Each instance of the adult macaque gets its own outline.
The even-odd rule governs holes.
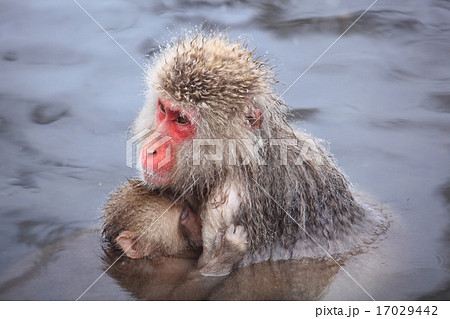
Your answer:
[[[176,203],[174,197],[154,191],[150,192],[146,186],[140,180],[129,180],[110,195],[109,200],[104,208],[104,221],[103,234],[108,241],[119,246],[129,258],[136,259],[147,256],[151,257],[160,256],[175,256],[198,257],[201,252],[202,244],[202,228],[199,217],[195,214],[186,202]],[[224,235],[216,237],[218,249],[215,261],[210,263],[210,272],[229,273],[246,251],[246,236],[242,227],[230,227]]]
[[[234,225],[244,226],[249,245],[244,257],[239,263],[245,265],[262,261],[333,255],[346,252],[374,237],[381,219],[375,212],[365,207],[356,200],[345,177],[336,166],[332,158],[314,138],[302,133],[295,133],[287,123],[285,107],[275,94],[271,86],[274,81],[269,66],[256,58],[241,42],[230,42],[226,36],[219,34],[196,34],[176,40],[164,49],[148,72],[148,90],[145,104],[134,123],[133,133],[137,136],[148,133],[138,149],[139,164],[143,179],[150,189],[168,190],[188,201],[194,197],[200,204],[198,209],[202,222],[203,251],[199,263],[203,275],[222,275],[216,270],[223,234],[234,231]]]

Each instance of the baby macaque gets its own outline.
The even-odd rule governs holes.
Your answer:
[[[104,228],[103,233],[105,238],[112,243],[118,245],[128,257],[135,259],[147,256],[153,257],[161,255],[166,256],[194,255],[201,252],[202,244],[201,223],[199,218],[185,202],[175,202],[169,195],[152,192],[139,180],[130,180],[117,189],[111,196],[104,208]]]
[[[110,197],[104,208],[104,224],[103,235],[110,242],[120,247],[129,258],[136,259],[144,257],[169,256],[198,257],[202,251],[202,228],[200,219],[197,214],[193,212],[188,203],[184,202],[176,202],[172,196],[155,191],[150,191],[144,183],[138,180],[129,180],[117,189]],[[206,270],[210,276],[229,274],[247,251],[247,237],[243,227],[232,225],[217,237],[216,244],[218,248]]]

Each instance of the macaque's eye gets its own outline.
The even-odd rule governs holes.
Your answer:
[[[176,122],[180,124],[184,125],[189,123],[189,119],[188,121],[185,117],[182,116],[180,116],[176,118],[175,121]]]
[[[181,214],[180,216],[180,220],[183,221],[187,220],[188,219],[189,211],[188,213],[188,209],[187,207],[183,209]]]
[[[164,105],[159,101],[159,105],[161,112],[165,114],[166,112]]]
[[[252,124],[255,120],[256,119],[252,116],[248,115],[246,117],[246,124],[251,125],[252,125]]]

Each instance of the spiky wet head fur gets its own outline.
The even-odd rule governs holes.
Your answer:
[[[183,108],[192,109],[199,113],[200,117],[214,115],[217,120],[229,121],[232,116],[247,113],[254,97],[270,93],[271,89],[269,85],[273,80],[271,71],[264,62],[258,60],[243,42],[231,41],[225,34],[204,34],[198,33],[193,35],[187,35],[172,42],[162,53],[154,67],[151,75],[157,83],[151,83],[160,94],[178,102]]]

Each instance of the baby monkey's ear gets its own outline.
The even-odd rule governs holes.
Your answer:
[[[127,231],[123,231],[116,239],[116,243],[121,247],[124,252],[129,258],[136,259],[144,257],[145,255],[143,252],[138,249],[138,246],[136,242],[137,241],[137,237],[133,232]]]
[[[197,248],[201,248],[203,243],[202,240],[202,230],[201,221],[197,214],[192,211],[190,207],[186,206],[181,213],[180,218],[181,231],[192,247]]]

